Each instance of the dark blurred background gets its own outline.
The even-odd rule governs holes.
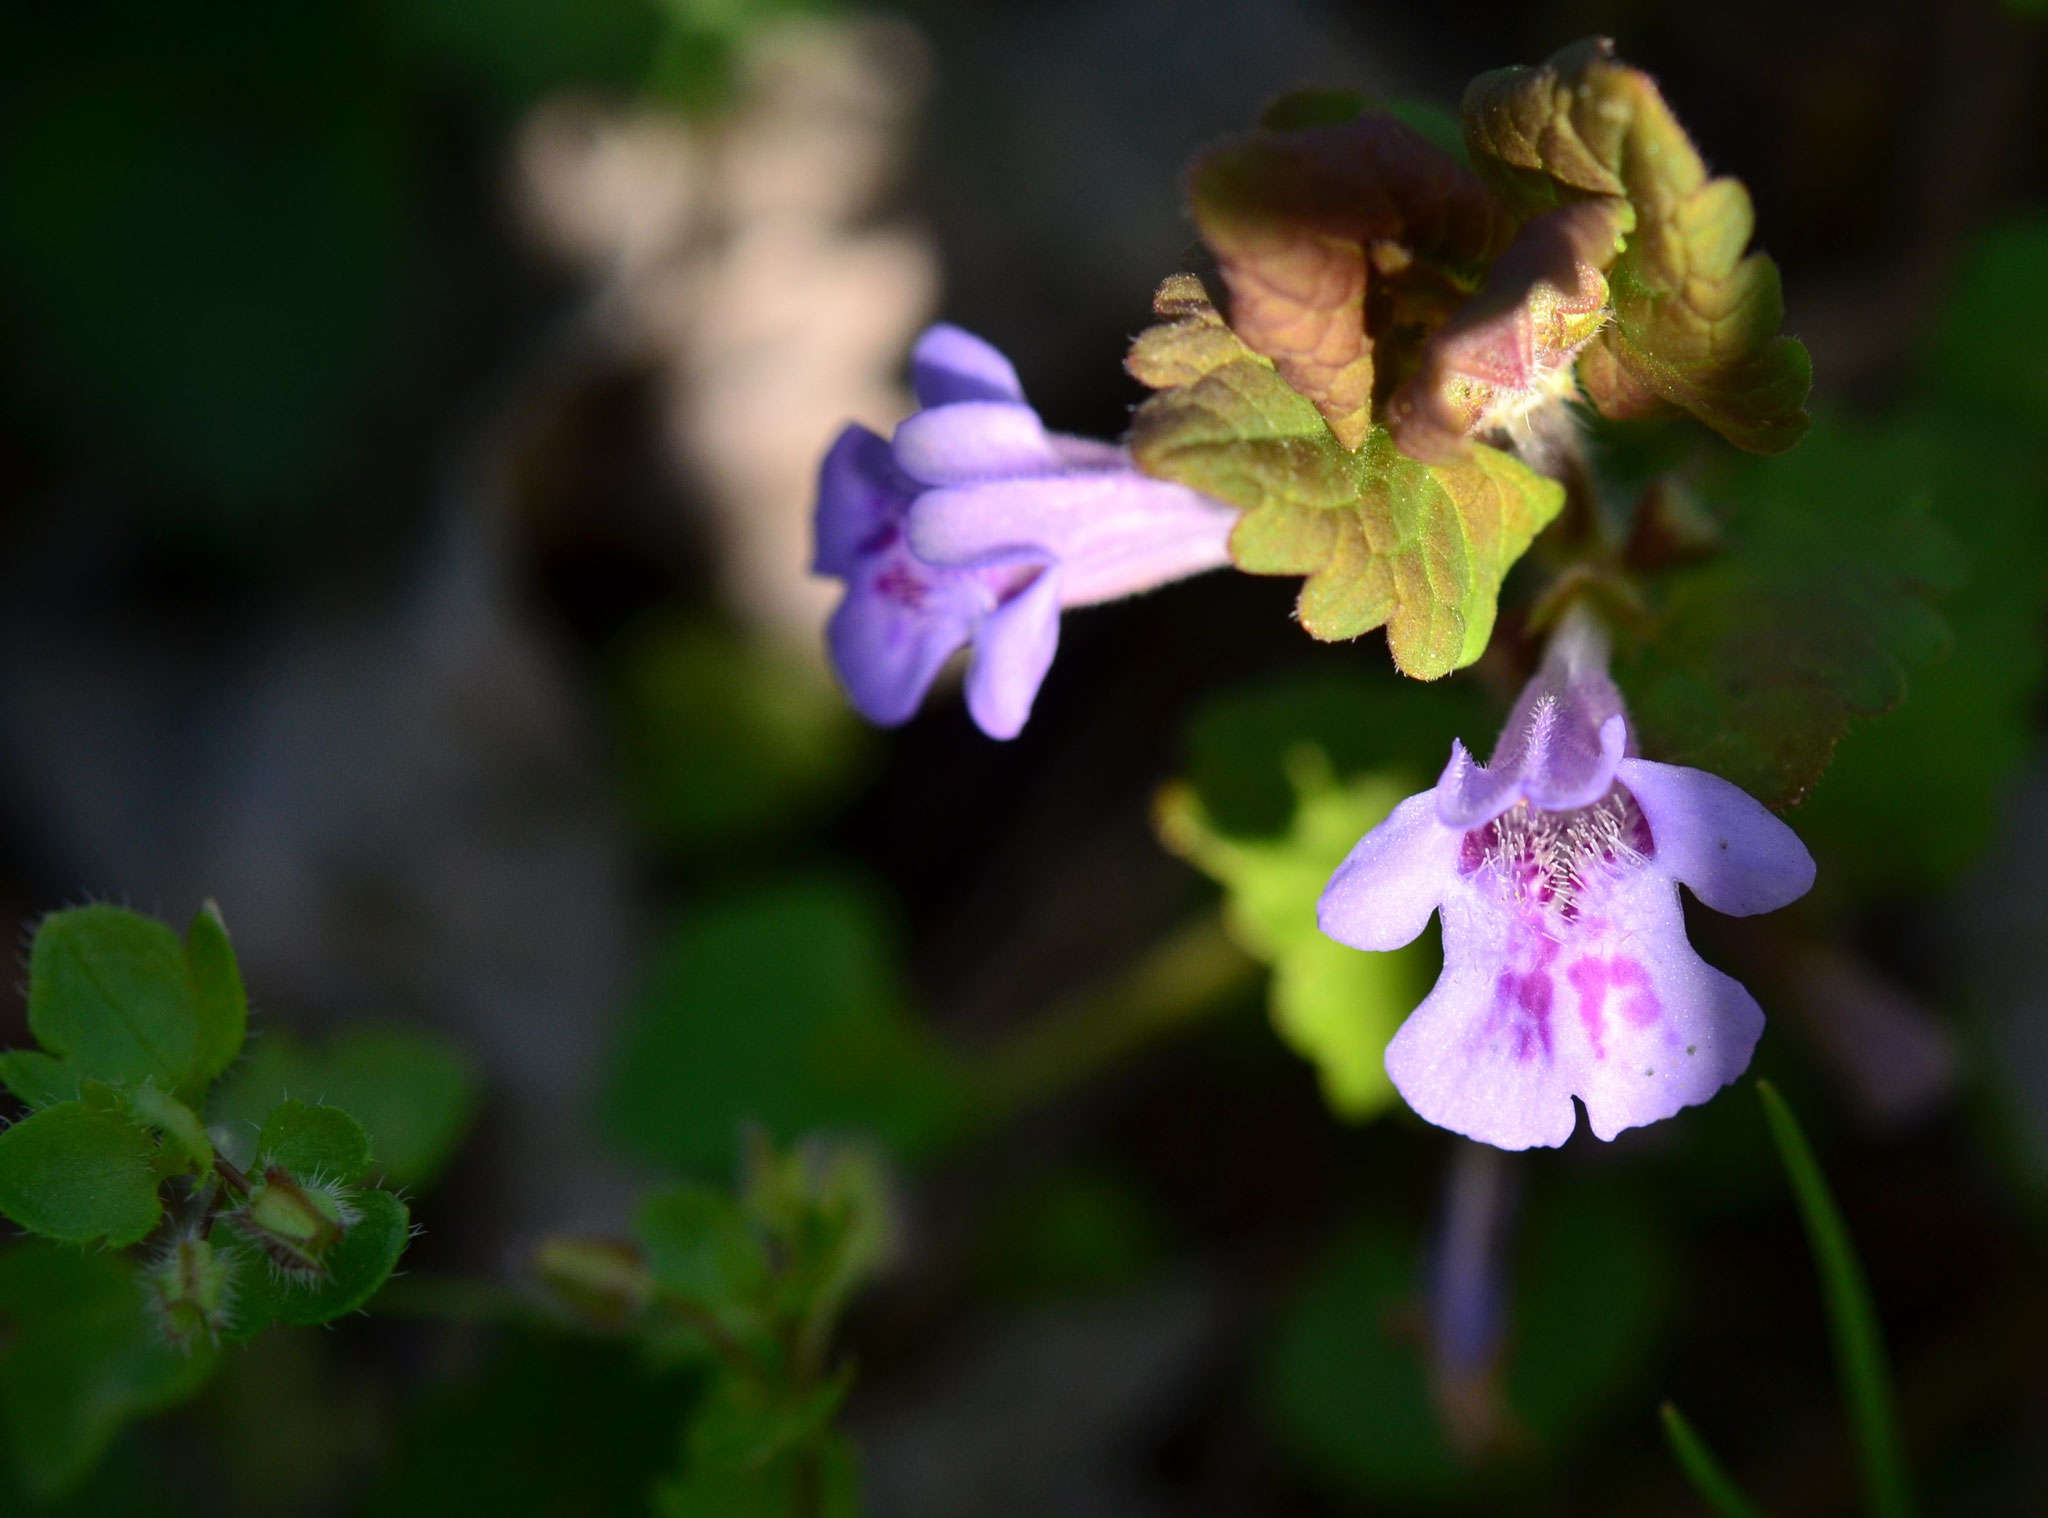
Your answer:
[[[1068,1050],[1012,1113],[932,1111],[919,1060],[994,1061],[1125,977],[1214,894],[1153,838],[1152,795],[1242,722],[1246,691],[1355,690],[1356,763],[1431,773],[1454,731],[1484,742],[1494,690],[1397,691],[1378,644],[1315,646],[1289,621],[1292,585],[1224,575],[1066,619],[1061,656],[1023,738],[991,744],[944,691],[902,732],[870,733],[842,709],[817,648],[833,587],[806,577],[811,470],[843,421],[893,422],[910,338],[941,315],[1004,347],[1052,426],[1114,437],[1141,393],[1118,360],[1192,240],[1176,188],[1187,155],[1304,83],[1454,106],[1466,78],[1600,31],[1657,78],[1716,170],[1745,180],[1816,373],[1816,408],[1875,434],[1991,389],[2026,398],[2048,440],[2048,20],[1983,0],[1382,6],[1301,0],[1041,0],[869,10],[733,0],[311,0],[294,6],[10,3],[0,18],[0,901],[18,922],[91,898],[182,918],[217,898],[268,1031],[418,1022],[449,1034],[481,1071],[484,1113],[450,1172],[416,1204],[415,1271],[510,1276],[546,1231],[619,1227],[650,1177],[724,1174],[736,1119],[878,1130],[902,1156],[903,1260],[854,1316],[854,1421],[878,1518],[1454,1511],[1629,1514],[1697,1512],[1661,1449],[1653,1408],[1675,1393],[1780,1518],[1850,1511],[1852,1474],[1806,1249],[1746,1092],[1651,1131],[1521,1160],[1512,1447],[1475,1465],[1448,1453],[1400,1319],[1453,1146],[1403,1113],[1346,1125],[1266,1024],[1255,978],[1130,1047]],[[1938,870],[1906,860],[1847,802],[1832,838],[1859,861],[1813,911],[1826,951],[1728,939],[1775,1019],[1761,1057],[1815,1126],[1874,1279],[1933,1512],[2048,1512],[2048,1296],[2041,1205],[2048,1178],[2048,773],[2039,765],[2041,624],[2025,611],[2000,634],[2009,722],[1962,795],[1899,797],[1919,820],[1954,805],[1957,840]],[[385,1319],[241,1355],[197,1407],[126,1437],[78,1512],[627,1512],[673,1453],[681,1391],[604,1346]],[[830,1004],[894,1030],[873,1090],[814,1092],[806,1008]],[[2042,577],[2040,452],[2005,462],[2003,577]]]

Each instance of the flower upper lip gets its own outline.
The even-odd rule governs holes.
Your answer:
[[[1448,826],[1475,828],[1523,799],[1552,812],[1591,805],[1608,792],[1630,740],[1620,695],[1607,674],[1608,642],[1606,631],[1581,605],[1568,611],[1552,639],[1541,668],[1517,700],[1488,765],[1480,766],[1458,741],[1436,789],[1439,818]]]

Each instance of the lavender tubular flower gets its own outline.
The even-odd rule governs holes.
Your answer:
[[[1318,905],[1321,930],[1355,949],[1389,950],[1410,942],[1440,910],[1446,963],[1439,982],[1387,1046],[1387,1073],[1408,1104],[1426,1120],[1504,1149],[1562,1145],[1575,1127],[1574,1095],[1584,1102],[1592,1131],[1602,1140],[1706,1100],[1746,1068],[1763,1025],[1762,1012],[1743,986],[1703,962],[1687,942],[1677,887],[1683,882],[1704,905],[1735,916],[1771,911],[1804,895],[1815,877],[1812,859],[1791,829],[1736,786],[1703,771],[1629,757],[1627,715],[1606,671],[1606,637],[1589,615],[1574,613],[1516,706],[1489,766],[1478,766],[1459,744],[1435,789],[1407,799],[1361,841],[1333,876]]]
[[[1021,730],[1056,650],[1061,609],[1122,598],[1229,562],[1226,542],[1237,512],[1185,487],[1142,475],[1115,445],[1048,432],[1027,403],[1011,364],[993,347],[958,328],[943,324],[927,330],[912,351],[913,386],[922,408],[887,441],[859,425],[846,428],[822,462],[816,518],[815,572],[843,579],[847,591],[827,630],[831,661],[853,705],[878,725],[898,725],[913,716],[945,662],[963,646],[974,646],[965,686],[970,714],[990,737],[1009,739]]]

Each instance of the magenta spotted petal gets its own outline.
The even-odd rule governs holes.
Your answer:
[[[1387,950],[1413,940],[1436,909],[1443,923],[1444,969],[1436,986],[1388,1044],[1385,1067],[1404,1100],[1426,1120],[1505,1149],[1562,1144],[1575,1128],[1575,1096],[1602,1140],[1706,1100],[1746,1069],[1764,1021],[1748,991],[1700,959],[1686,938],[1679,886],[1686,885],[1709,907],[1738,916],[1773,910],[1802,896],[1815,878],[1812,860],[1792,830],[1739,788],[1701,771],[1618,757],[1627,737],[1625,714],[1601,711],[1602,689],[1584,690],[1584,671],[1558,682],[1549,662],[1525,693],[1508,730],[1546,699],[1601,739],[1558,760],[1561,749],[1503,744],[1493,769],[1520,766],[1515,796],[1473,825],[1445,821],[1468,806],[1470,773],[1454,764],[1434,791],[1411,797],[1362,840],[1333,876],[1318,905],[1323,932],[1357,949]],[[1583,791],[1551,780],[1605,770],[1605,786],[1589,804],[1576,802]],[[1561,797],[1577,804],[1547,807],[1543,797]],[[1602,666],[1590,672],[1611,692]]]
[[[913,384],[925,408],[904,422],[890,443],[859,427],[846,428],[821,465],[816,520],[816,571],[845,581],[847,591],[827,630],[832,663],[853,705],[874,722],[894,726],[913,715],[951,655],[972,645],[965,690],[970,714],[989,736],[1009,739],[1023,728],[1056,651],[1060,610],[1134,594],[1229,562],[1226,542],[1236,511],[1185,488],[1140,474],[1122,448],[1048,432],[1023,398],[1013,369],[998,351],[956,327],[938,326],[921,337],[912,354]]]
[[[1387,1047],[1388,1075],[1412,1108],[1431,1122],[1506,1149],[1562,1145],[1575,1127],[1574,1095],[1584,1102],[1592,1131],[1603,1140],[1706,1100],[1745,1069],[1764,1024],[1761,1012],[1741,985],[1702,962],[1687,941],[1675,885],[1648,867],[1619,870],[1588,893],[1587,914],[1555,937],[1527,912],[1495,861],[1448,881],[1442,901],[1445,973]]]

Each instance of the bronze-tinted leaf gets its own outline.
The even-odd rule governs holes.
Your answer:
[[[1344,447],[1358,447],[1373,423],[1374,355],[1368,328],[1368,270],[1394,282],[1440,280],[1446,270],[1471,283],[1504,245],[1512,227],[1491,194],[1470,171],[1390,114],[1371,112],[1346,121],[1291,130],[1262,129],[1211,150],[1196,161],[1189,186],[1194,218],[1230,289],[1232,328],[1254,351],[1272,360],[1284,380],[1311,401]]]
[[[1249,573],[1307,575],[1296,609],[1304,629],[1324,641],[1354,638],[1384,624],[1396,665],[1412,677],[1432,679],[1470,663],[1486,648],[1504,574],[1563,505],[1563,488],[1498,450],[1476,445],[1444,464],[1425,464],[1402,455],[1384,428],[1374,428],[1357,451],[1343,448],[1312,404],[1284,381],[1270,362],[1240,345],[1232,357],[1220,346],[1236,340],[1194,300],[1184,275],[1164,286],[1157,306],[1171,321],[1139,338],[1132,359],[1134,373],[1195,376],[1148,399],[1135,416],[1130,447],[1141,468],[1234,503],[1246,511],[1232,536],[1232,558]]]
[[[1636,225],[1608,276],[1614,319],[1582,355],[1578,372],[1590,399],[1606,415],[1623,419],[1681,407],[1750,452],[1779,452],[1793,445],[1806,430],[1810,364],[1802,344],[1777,333],[1784,313],[1776,268],[1766,256],[1747,252],[1755,224],[1748,194],[1735,179],[1714,179],[1649,75],[1615,61],[1611,42],[1593,38],[1564,49],[1541,66],[1501,69],[1473,81],[1464,101],[1467,142],[1477,168],[1519,215],[1527,216],[1593,197],[1625,197],[1635,209]]]

